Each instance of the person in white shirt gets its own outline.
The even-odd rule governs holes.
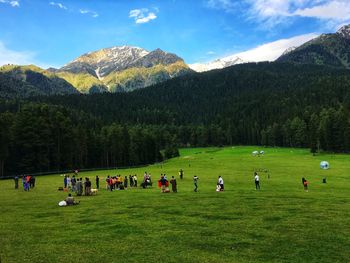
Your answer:
[[[224,181],[220,175],[218,178],[218,183],[220,186],[220,191],[223,191],[224,189]]]
[[[254,178],[256,189],[256,190],[260,190],[260,179],[258,174],[256,173],[258,172],[254,172],[254,176],[255,174]]]

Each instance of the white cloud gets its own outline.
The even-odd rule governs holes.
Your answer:
[[[140,8],[142,9],[135,9],[130,11],[129,14],[129,18],[134,18],[134,19],[137,25],[138,24],[147,23],[157,18],[156,14],[154,12],[150,12],[149,9],[145,8]],[[159,10],[157,7],[154,11],[159,12]]]
[[[292,14],[295,15],[306,17],[312,17],[322,19],[348,20],[350,19],[350,2],[348,1],[332,1],[319,5],[302,9],[298,9]]]
[[[8,4],[12,6],[13,7],[18,7],[20,6],[20,2],[19,1],[9,0],[0,0],[0,3]]]
[[[56,6],[61,9],[67,10],[68,8],[61,3],[53,2],[48,3],[53,6]]]
[[[97,18],[99,16],[97,12],[85,9],[81,9],[78,11],[82,14],[90,14],[93,18]]]
[[[209,51],[205,54],[210,55],[215,55],[217,53],[213,51]]]
[[[264,23],[264,27],[268,28],[272,28],[276,25],[286,21],[291,18],[296,16],[313,18],[321,20],[327,23],[332,23],[346,21],[350,20],[350,4],[349,0],[246,0],[249,6],[248,12],[250,20],[256,20]]]
[[[35,55],[35,53],[27,51],[14,51],[7,48],[6,48],[4,44],[0,41],[0,65],[9,64],[29,64],[33,63]]]
[[[289,48],[293,47],[297,47],[314,38],[319,34],[311,33],[309,34],[301,35],[287,39],[283,39],[268,43],[258,46],[250,50],[234,54],[229,57],[238,57],[245,61],[249,62],[274,61],[280,56]]]
[[[41,62],[36,57],[37,53],[30,51],[18,51],[12,50],[6,47],[4,43],[0,40],[0,66],[3,65],[9,64],[20,65],[28,65],[33,64],[45,69],[50,67],[54,67],[58,68],[58,66]]]

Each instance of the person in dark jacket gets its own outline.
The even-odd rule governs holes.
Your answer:
[[[171,181],[170,179],[170,183],[172,186],[172,192],[177,193],[177,183],[175,178],[174,177],[173,175]]]

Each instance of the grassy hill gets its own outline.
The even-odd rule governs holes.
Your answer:
[[[67,262],[74,258],[75,262],[278,262],[347,262],[350,243],[348,221],[350,214],[349,180],[350,156],[325,154],[313,156],[305,149],[265,148],[265,156],[253,157],[250,153],[258,147],[228,147],[224,148],[198,148],[181,150],[181,156],[164,163],[135,169],[87,172],[79,175],[93,179],[98,174],[101,179],[101,190],[96,197],[80,197],[80,206],[60,208],[56,204],[66,197],[66,193],[57,191],[57,187],[64,185],[61,175],[37,177],[37,186],[33,191],[13,190],[13,180],[0,181],[1,214],[0,225],[0,255],[3,262]],[[151,172],[155,182],[160,173],[177,176],[179,193],[161,194],[158,188],[146,189],[129,189],[125,191],[106,192],[103,180],[107,175],[122,175],[137,174],[140,183],[144,171]],[[253,170],[260,170],[261,191],[255,191],[253,179]],[[225,192],[214,192],[218,175],[222,176],[225,182]],[[194,194],[192,178],[195,173],[199,178],[199,192]],[[309,192],[304,192],[300,181],[303,176],[310,181]],[[329,160],[331,168],[326,171],[318,167],[321,160]],[[180,180],[177,175],[180,168],[184,169],[184,180]],[[328,183],[322,185],[322,179],[326,175]]]

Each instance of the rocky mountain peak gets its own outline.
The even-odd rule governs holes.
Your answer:
[[[348,39],[350,39],[350,25],[346,25],[342,27],[337,31],[337,35],[338,34]]]

